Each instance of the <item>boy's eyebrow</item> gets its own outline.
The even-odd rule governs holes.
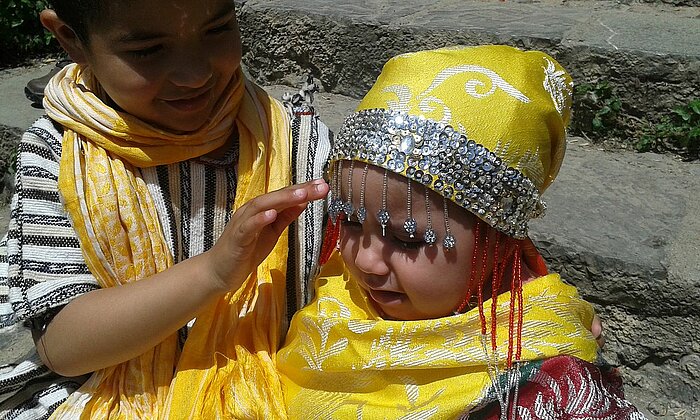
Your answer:
[[[151,40],[166,37],[167,34],[160,32],[145,30],[147,31],[135,32],[131,32],[123,35],[117,38],[115,42],[124,43],[133,43]],[[235,6],[232,1],[231,3],[225,6],[217,13],[205,22],[203,26],[209,25],[225,17],[230,14],[235,12]]]
[[[230,1],[232,2],[226,4],[219,12],[215,14],[206,22],[204,26],[206,26],[223,18],[235,12],[235,5],[233,1]]]
[[[146,41],[164,37],[167,35],[161,32],[154,32],[144,31],[142,32],[132,32],[119,36],[115,41],[119,43],[126,43],[124,44]]]

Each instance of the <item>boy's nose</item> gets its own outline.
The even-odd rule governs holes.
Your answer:
[[[194,89],[206,86],[213,75],[212,67],[207,59],[196,53],[184,54],[177,58],[177,63],[171,67],[173,69],[169,75],[170,82],[179,87],[194,88]]]
[[[380,275],[386,275],[389,271],[389,267],[386,261],[387,256],[384,255],[384,241],[380,238],[370,235],[369,237],[365,236],[362,241],[360,241],[355,259],[355,263],[358,269],[367,274]]]

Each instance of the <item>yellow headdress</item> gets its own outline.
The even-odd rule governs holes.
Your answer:
[[[573,82],[568,74],[550,55],[537,51],[522,51],[512,47],[490,45],[474,47],[447,48],[400,55],[387,62],[377,81],[339,131],[331,157],[332,161],[357,160],[385,168],[422,184],[470,211],[495,228],[512,237],[523,238],[527,236],[527,224],[530,219],[542,215],[545,207],[540,195],[556,177],[564,155],[566,128],[569,121]],[[342,211],[348,215],[356,211],[337,195],[329,207],[332,218]]]

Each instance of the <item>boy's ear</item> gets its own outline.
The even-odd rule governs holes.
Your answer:
[[[54,10],[46,9],[40,13],[40,21],[45,28],[52,33],[66,53],[70,56],[71,60],[79,64],[86,64],[86,47],[83,42],[79,39],[75,31],[62,20],[58,16]]]

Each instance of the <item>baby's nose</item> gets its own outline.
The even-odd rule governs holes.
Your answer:
[[[386,284],[388,278],[384,277],[377,276],[371,275],[366,275],[368,276],[363,276],[362,280],[368,288],[376,289],[380,288]]]
[[[355,263],[358,269],[364,273],[381,277],[382,276],[386,276],[389,272],[389,267],[385,258],[388,257],[384,255],[384,245],[382,239],[370,236],[371,237],[366,237],[360,242],[355,259]]]

